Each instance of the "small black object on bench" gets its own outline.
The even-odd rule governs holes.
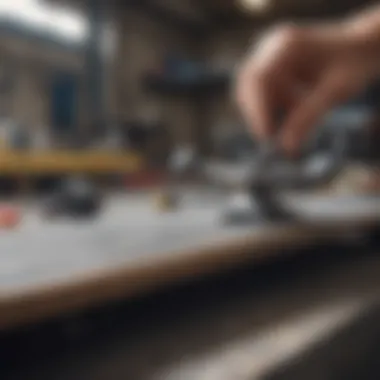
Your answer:
[[[53,193],[50,197],[45,200],[44,207],[45,215],[52,217],[62,216],[80,218],[91,218],[97,215],[101,207],[102,201],[101,194],[94,184],[87,180],[82,178],[70,178],[63,181],[58,190]]]

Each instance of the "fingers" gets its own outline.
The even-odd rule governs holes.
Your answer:
[[[292,79],[285,76],[261,73],[251,71],[248,76],[240,77],[237,93],[237,102],[245,122],[252,133],[259,139],[267,139],[272,137],[278,130],[276,115],[283,113],[287,114],[287,112],[297,106],[300,102],[301,98],[300,93],[296,87],[291,83]]]
[[[273,120],[272,119],[272,105],[271,96],[266,78],[266,77],[255,72],[254,68],[249,68],[243,71],[239,77],[237,85],[237,102],[246,124],[250,131],[258,138],[265,139],[269,136],[272,129]]]
[[[334,71],[330,71],[320,82],[290,113],[281,128],[281,140],[284,150],[290,155],[295,154],[310,131],[323,118],[325,114],[338,104],[348,98],[351,92],[347,86],[343,77]]]
[[[237,83],[236,94],[237,102],[244,119],[249,129],[258,137],[264,140],[277,131],[276,115],[281,111],[294,104],[293,94],[289,94],[287,89],[291,88],[288,83],[284,83],[284,80],[288,80],[287,73],[293,56],[297,54],[301,34],[298,28],[296,28],[292,25],[281,25],[270,31],[261,39],[240,70]]]

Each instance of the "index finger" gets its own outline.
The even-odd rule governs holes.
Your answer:
[[[265,139],[269,137],[273,128],[272,111],[270,96],[269,85],[268,81],[265,76],[256,71],[253,67],[249,67],[242,70],[238,77],[236,93],[237,98],[237,102],[243,117],[250,131],[256,136],[261,139]]]
[[[320,122],[324,115],[337,105],[349,97],[351,92],[349,87],[339,74],[332,70],[316,87],[299,105],[289,116],[285,122],[282,129],[282,142],[285,150],[292,154],[296,152],[299,147],[312,128],[316,127],[318,122]]]

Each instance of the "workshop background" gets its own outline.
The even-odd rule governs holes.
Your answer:
[[[230,84],[234,68],[259,33],[272,23],[290,17],[303,19],[333,17],[357,8],[357,2],[322,2],[300,4],[290,1],[279,2],[269,11],[264,2],[241,4],[230,1],[168,1],[159,2],[111,1],[106,3],[99,1],[88,2],[44,1],[1,1],[0,65],[1,129],[1,166],[6,173],[3,192],[16,186],[10,179],[28,177],[29,181],[18,181],[18,185],[36,185],[32,180],[55,177],[59,174],[70,175],[77,172],[96,175],[112,173],[125,175],[125,183],[130,182],[134,184],[163,177],[171,152],[187,150],[201,159],[233,159],[252,147],[252,143],[231,100]],[[350,108],[359,118],[368,116],[368,109]],[[32,153],[33,160],[16,156],[14,150]],[[121,160],[116,160],[115,153],[124,155]],[[353,118],[344,114],[338,117]]]
[[[9,305],[0,310],[0,379],[127,380],[271,380],[378,379],[377,351],[379,344],[378,309],[367,314],[368,302],[380,288],[380,263],[373,251],[378,241],[371,235],[371,248],[348,244],[333,247],[334,254],[312,241],[296,263],[282,258],[259,265],[249,263],[238,269],[224,255],[217,266],[234,270],[216,277],[199,278],[191,273],[190,280],[153,293],[149,280],[143,279],[144,296],[126,300],[121,296],[122,280],[108,279],[116,291],[95,308],[87,308],[99,294],[99,301],[106,291],[100,285],[77,292],[72,302],[62,295],[61,301],[72,309],[64,311],[53,298],[55,285],[44,295],[29,293],[38,306],[32,306],[20,296],[12,298],[11,287],[19,281],[15,267],[33,266],[33,273],[20,280],[20,288],[28,291],[28,281],[44,271],[49,281],[65,270],[83,269],[88,260],[101,267],[118,250],[118,261],[124,246],[113,233],[117,230],[119,235],[139,226],[141,243],[155,228],[164,246],[179,252],[180,243],[194,239],[186,231],[179,233],[175,221],[170,222],[175,233],[164,235],[162,231],[168,223],[167,215],[181,209],[181,196],[186,193],[187,201],[207,185],[200,207],[208,210],[227,188],[240,196],[241,187],[231,185],[257,149],[256,141],[249,135],[232,99],[231,90],[235,67],[266,28],[283,20],[305,21],[335,19],[372,3],[362,0],[13,0],[0,0],[0,241],[0,304]],[[363,194],[375,197],[380,190],[376,142],[380,121],[380,85],[374,82],[366,92],[326,116],[318,146],[330,148],[335,135],[345,129],[350,145],[350,164],[334,182],[316,190],[317,194]],[[93,252],[74,251],[82,242],[91,232]],[[176,277],[172,268],[156,273],[158,283]],[[72,236],[82,228],[87,229],[77,242]],[[154,210],[156,220],[145,215],[146,209]],[[209,257],[202,264],[208,268],[215,264]],[[141,279],[137,273],[131,281],[137,285]],[[104,277],[98,266],[90,270]],[[359,248],[362,262],[356,261]],[[192,224],[191,213],[185,223]],[[5,314],[12,306],[17,311]]]

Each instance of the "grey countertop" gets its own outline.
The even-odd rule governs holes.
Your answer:
[[[221,225],[220,215],[227,202],[227,198],[205,194],[190,193],[184,195],[182,208],[174,213],[159,214],[154,208],[152,199],[144,195],[127,195],[109,200],[102,217],[89,222],[61,221],[54,222],[43,220],[39,217],[37,210],[29,209],[21,226],[17,230],[0,232],[0,306],[11,299],[21,297],[32,289],[41,289],[69,283],[74,280],[81,280],[87,276],[101,276],[104,272],[128,268],[153,267],[161,262],[190,259],[200,254],[198,250],[207,248],[230,249],[229,256],[236,254],[232,242],[248,238],[245,250],[255,254],[255,247],[268,246],[276,241],[279,247],[293,244],[303,238],[312,245],[320,236],[318,230],[308,235],[302,230],[302,226],[284,226],[278,227],[268,226],[232,228]],[[377,222],[380,217],[380,200],[376,198],[347,199],[294,196],[288,199],[307,221],[317,222],[327,230],[333,232],[339,226],[344,226],[353,222],[354,229],[363,221]],[[214,262],[218,260],[218,249],[208,253],[214,255]],[[334,221],[329,227],[324,224]]]

